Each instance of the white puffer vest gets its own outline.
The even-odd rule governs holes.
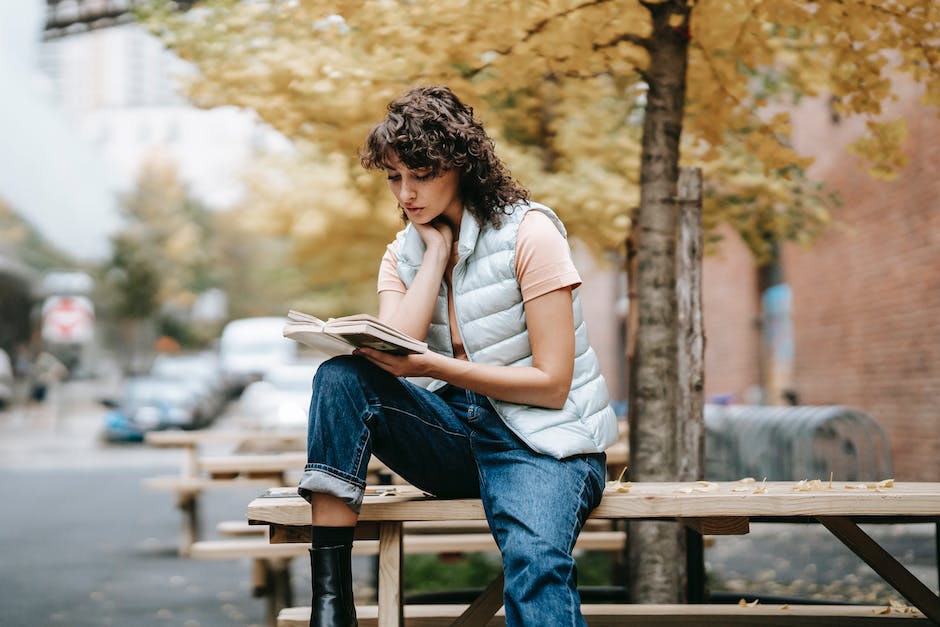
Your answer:
[[[518,228],[527,211],[534,209],[547,214],[566,238],[565,227],[550,208],[533,202],[515,205],[510,215],[503,215],[499,230],[487,224],[481,229],[474,217],[465,210],[461,222],[457,261],[453,271],[454,305],[458,328],[470,362],[508,366],[530,366],[532,361],[522,296],[515,270],[515,253]],[[577,454],[602,452],[616,441],[618,435],[616,417],[609,403],[609,393],[595,354],[590,345],[580,306],[579,288],[572,291],[575,332],[575,363],[571,388],[563,409],[551,409],[488,399],[507,426],[534,450],[560,459]],[[426,247],[418,232],[409,224],[396,238],[397,270],[406,286],[410,286],[421,264]],[[432,351],[449,356],[453,355],[446,286],[442,283],[426,340]],[[433,379],[411,379],[432,391],[446,384]]]

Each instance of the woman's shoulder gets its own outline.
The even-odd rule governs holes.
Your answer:
[[[506,216],[510,218],[510,222],[518,229],[529,230],[540,230],[547,229],[551,225],[566,238],[567,233],[563,223],[554,211],[546,205],[533,201],[527,201],[507,207]]]

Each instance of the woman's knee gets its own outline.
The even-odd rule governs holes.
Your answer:
[[[352,355],[341,355],[332,358],[319,365],[313,379],[314,392],[319,388],[330,389],[355,381],[359,381],[364,360]]]

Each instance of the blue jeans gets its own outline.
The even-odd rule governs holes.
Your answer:
[[[484,396],[450,385],[434,393],[394,376],[356,356],[341,356],[320,365],[314,380],[308,427],[308,460],[298,491],[309,500],[311,493],[329,493],[342,499],[357,512],[361,506],[368,461],[372,454],[414,486],[442,498],[481,498],[491,531],[501,551],[505,578],[504,607],[508,626],[583,625],[572,549],[588,515],[599,504],[605,483],[605,454],[579,455],[560,460],[534,452],[507,428]]]

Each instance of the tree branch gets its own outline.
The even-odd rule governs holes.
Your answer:
[[[565,17],[583,9],[608,3],[612,0],[589,0],[580,4],[560,12],[544,18],[536,22],[526,30],[524,35],[518,40],[514,42],[506,48],[494,50],[499,56],[508,56],[519,45],[528,41],[533,37],[544,31],[545,27],[554,20]],[[471,77],[475,76],[492,64],[488,62],[468,71],[468,75]]]
[[[703,45],[696,46],[701,50],[706,64],[719,87],[724,94],[739,107],[750,115],[758,127],[762,129],[780,145],[786,147],[788,143],[778,138],[769,125],[762,121],[753,109],[741,100],[727,87],[720,74],[717,70],[708,52]]]
[[[592,50],[597,51],[606,48],[613,47],[622,42],[628,42],[647,50],[648,52],[651,48],[651,43],[649,39],[630,33],[622,33],[605,42],[597,42],[592,45]]]

